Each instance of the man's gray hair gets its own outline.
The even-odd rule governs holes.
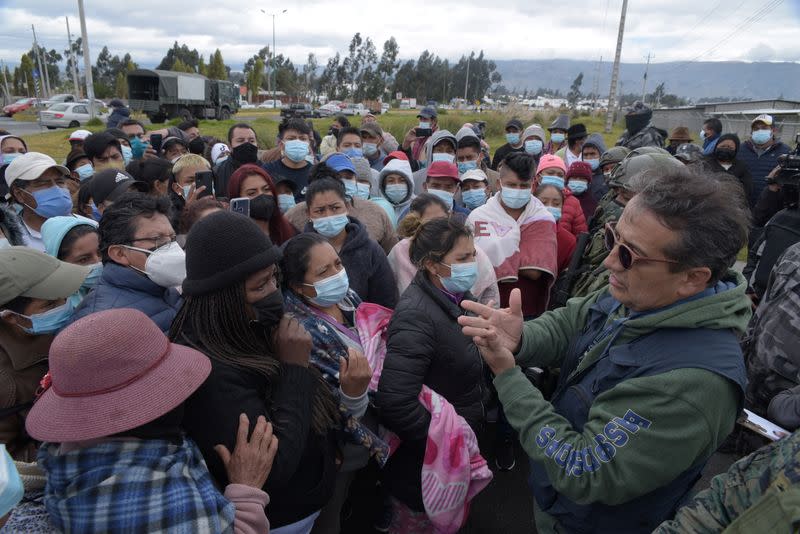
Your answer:
[[[703,170],[686,167],[681,169],[671,169],[637,188],[636,206],[652,212],[666,227],[680,235],[679,240],[663,249],[665,256],[680,263],[672,268],[677,270],[688,267],[708,267],[711,271],[710,285],[720,280],[735,262],[738,253],[747,243],[750,213],[741,184],[733,177],[725,173],[711,173]]]

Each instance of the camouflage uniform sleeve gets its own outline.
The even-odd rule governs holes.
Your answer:
[[[776,395],[772,400],[769,405],[767,414],[769,419],[779,425],[791,430],[800,428],[800,384],[790,389],[785,390]]]

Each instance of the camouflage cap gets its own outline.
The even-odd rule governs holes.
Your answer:
[[[614,163],[618,163],[624,159],[630,152],[630,150],[623,146],[616,146],[611,148],[602,154],[599,162],[600,168],[607,164]]]
[[[683,143],[676,149],[675,157],[685,163],[690,163],[698,160],[704,155],[701,147],[692,143]]]
[[[626,188],[632,177],[648,171],[663,171],[671,169],[669,168],[679,169],[683,168],[683,164],[671,156],[668,152],[657,149],[660,152],[653,152],[649,150],[643,154],[637,154],[637,151],[652,148],[646,147],[631,152],[628,157],[622,160],[613,171],[607,183],[611,187]]]

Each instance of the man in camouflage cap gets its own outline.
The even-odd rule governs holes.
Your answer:
[[[651,122],[653,110],[638,100],[627,111],[625,117],[626,129],[615,145],[620,146],[624,146],[632,150],[637,148],[646,147],[655,147],[662,148],[666,139],[668,134],[665,130],[653,126]]]

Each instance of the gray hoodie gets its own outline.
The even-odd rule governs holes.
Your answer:
[[[600,156],[607,151],[607,149],[602,136],[597,133],[593,133],[589,135],[584,143],[583,147],[590,146],[594,146],[599,150]]]
[[[384,167],[380,173],[376,183],[373,183],[373,189],[379,190],[381,195],[390,205],[394,207],[396,217],[399,219],[400,214],[404,212],[416,195],[413,193],[414,184],[409,161],[396,158],[389,161]],[[409,189],[406,198],[396,203],[390,200],[386,195],[386,190],[385,177],[389,174],[398,174],[404,177]]]
[[[426,143],[425,148],[426,159],[424,167],[413,173],[414,193],[417,194],[424,192],[423,187],[427,177],[427,168],[432,164],[432,151],[435,145],[439,144],[443,140],[449,140],[453,146],[455,152],[457,145],[456,137],[452,133],[447,130],[436,130]]]

